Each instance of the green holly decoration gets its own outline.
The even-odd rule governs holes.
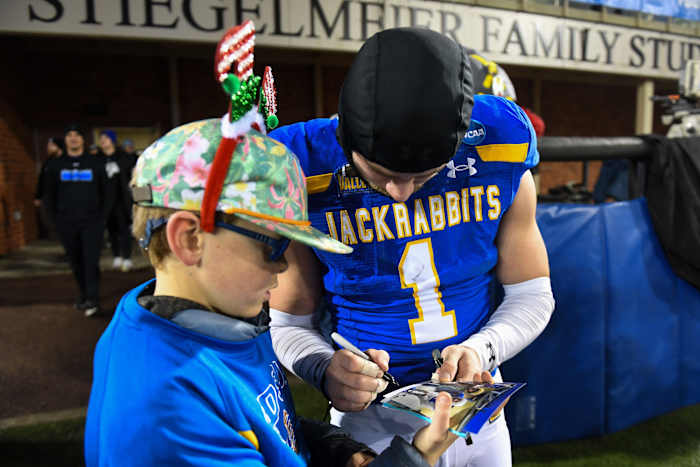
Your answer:
[[[266,124],[268,128],[268,129],[272,130],[276,128],[278,126],[279,122],[279,121],[276,115],[268,115],[266,119]]]
[[[241,86],[240,80],[238,78],[235,74],[229,73],[226,78],[222,83],[222,86],[225,92],[231,96],[233,96],[237,93]]]
[[[230,118],[232,122],[239,119],[251,109],[256,100],[261,78],[256,76],[251,75],[248,79],[242,82],[231,96],[231,107]],[[223,85],[225,90],[227,85],[225,84],[228,79],[228,76]],[[232,85],[228,86],[233,89]]]

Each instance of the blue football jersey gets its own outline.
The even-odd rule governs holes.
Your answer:
[[[346,256],[314,250],[324,267],[323,281],[328,300],[332,307],[338,332],[362,349],[384,349],[390,353],[390,371],[403,385],[427,379],[434,369],[431,352],[463,341],[483,326],[491,309],[491,272],[499,259],[495,241],[501,219],[513,202],[523,172],[539,163],[535,134],[527,116],[517,105],[505,99],[488,95],[476,95],[469,129],[453,158],[444,169],[426,183],[405,202],[399,203],[367,186],[351,169],[336,139],[337,120],[319,119],[280,128],[269,135],[288,146],[299,158],[306,177],[309,196],[309,217],[314,227],[353,247],[354,252]]]

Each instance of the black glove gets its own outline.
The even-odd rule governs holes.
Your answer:
[[[341,429],[335,426],[325,423],[313,420],[305,419],[300,417],[300,427],[311,455],[311,466],[346,467],[348,461],[356,452],[361,452],[376,456],[375,452],[365,445],[356,441],[351,438]]]

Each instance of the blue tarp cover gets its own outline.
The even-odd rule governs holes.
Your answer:
[[[549,325],[537,340],[513,359],[501,366],[506,381],[525,381],[529,384],[508,404],[506,412],[514,445],[519,445],[554,441],[607,434],[675,409],[700,402],[700,292],[672,272],[654,232],[644,199],[601,205],[543,204],[538,206],[537,221],[548,250],[556,308]]]
[[[585,3],[606,6],[612,8],[616,8],[634,11],[639,11],[660,16],[665,16],[681,18],[687,20],[700,20],[700,2],[697,0],[574,0],[580,3]]]

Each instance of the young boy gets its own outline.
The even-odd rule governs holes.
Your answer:
[[[296,418],[285,373],[273,353],[265,306],[279,274],[287,268],[284,252],[291,240],[335,253],[348,253],[351,249],[310,227],[307,216],[307,196],[303,174],[295,156],[284,146],[249,127],[244,134],[230,135],[225,118],[188,123],[171,131],[143,152],[132,179],[135,204],[133,230],[155,269],[155,279],[125,294],[95,350],[93,382],[85,431],[85,456],[87,466],[117,465],[298,466],[308,465],[426,465],[434,462],[455,437],[447,432],[450,398],[442,393],[436,420],[416,436],[412,445],[399,438],[380,457],[333,426]],[[380,378],[383,372],[376,364],[367,361],[367,378]]]

